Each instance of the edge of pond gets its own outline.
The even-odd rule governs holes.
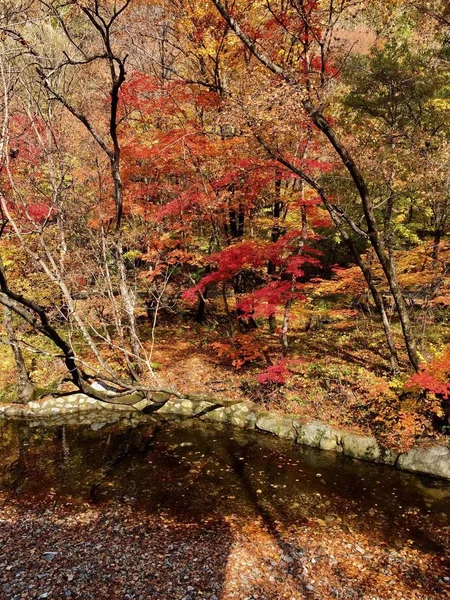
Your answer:
[[[450,447],[442,445],[417,446],[408,451],[401,453],[381,445],[375,437],[352,433],[318,420],[304,422],[300,415],[287,415],[263,410],[256,404],[246,401],[226,407],[217,406],[207,401],[195,403],[188,399],[169,400],[157,411],[158,415],[187,418],[193,417],[273,434],[278,437],[288,439],[298,444],[344,455],[351,458],[368,462],[390,465],[400,470],[450,480]],[[15,417],[30,419],[42,419],[97,411],[145,413],[147,408],[139,403],[133,406],[126,406],[98,401],[79,393],[50,398],[37,402],[31,402],[26,405],[9,404],[0,406],[0,417]]]

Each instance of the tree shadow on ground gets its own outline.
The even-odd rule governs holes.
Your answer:
[[[256,434],[191,422],[164,424],[154,421],[135,429],[126,424],[94,424],[90,427],[62,426],[51,428],[7,427],[0,431],[0,489],[4,499],[0,524],[0,597],[8,600],[27,592],[32,599],[51,591],[49,598],[196,600],[233,598],[290,599],[358,598],[376,594],[373,575],[387,569],[392,580],[404,590],[412,590],[419,581],[431,599],[443,597],[437,581],[444,569],[445,540],[440,538],[445,519],[424,515],[430,505],[439,517],[448,505],[450,491],[443,485],[426,487],[418,477],[406,476],[385,467],[355,463],[340,456],[294,447],[291,443]],[[314,577],[325,564],[330,583],[318,588]],[[348,566],[360,559],[366,571],[349,574]],[[49,563],[43,555],[46,551],[58,552]],[[365,558],[354,547],[362,544]],[[349,550],[336,541],[350,543]],[[344,547],[344,557],[336,555]]]
[[[0,597],[5,599],[22,598],[68,598],[88,600],[142,599],[173,600],[192,600],[199,597],[213,599],[221,596],[232,539],[228,525],[222,519],[200,524],[175,519],[162,515],[145,516],[135,513],[131,507],[111,508],[100,507],[74,512],[56,510],[52,511],[41,507],[3,510],[0,526],[0,564],[5,565],[0,574]]]
[[[248,499],[261,519],[263,526],[279,550],[280,558],[271,570],[271,578],[262,585],[259,581],[246,591],[251,598],[276,598],[282,580],[298,593],[300,598],[311,600],[324,600],[328,598],[358,599],[379,593],[377,586],[391,580],[384,593],[390,588],[411,598],[440,598],[449,590],[444,580],[450,561],[444,560],[450,541],[445,525],[448,521],[448,513],[442,511],[438,520],[440,527],[427,526],[427,519],[414,504],[425,491],[439,500],[436,505],[444,510],[450,508],[450,488],[444,484],[434,487],[432,481],[421,482],[418,477],[405,475],[376,465],[369,466],[336,456],[337,467],[341,469],[343,495],[337,494],[343,502],[342,519],[326,523],[320,518],[338,509],[331,494],[323,501],[321,487],[330,474],[326,453],[308,450],[317,460],[316,485],[309,486],[308,497],[316,497],[316,507],[306,504],[294,518],[289,503],[280,502],[278,494],[270,494],[268,488],[259,489],[260,484],[248,468],[249,457],[261,450],[250,442],[237,459],[233,445],[229,447],[230,462]],[[282,478],[277,475],[284,458],[275,452],[267,456],[266,472],[274,471],[272,486],[282,493]],[[342,549],[335,536],[345,538],[344,553],[337,561],[333,553]],[[353,497],[345,487],[349,476],[353,475],[353,486],[358,489]],[[409,487],[397,498],[396,478]],[[345,523],[345,506],[358,511]],[[372,471],[373,481],[363,479]],[[387,480],[385,490],[382,481],[383,474]],[[353,503],[345,503],[345,495]],[[379,496],[373,495],[378,486]],[[380,574],[380,584],[375,577]],[[317,579],[321,580],[318,590]]]

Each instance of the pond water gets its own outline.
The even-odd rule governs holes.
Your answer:
[[[450,485],[446,482],[399,472],[390,467],[354,461],[337,454],[301,447],[268,435],[195,421],[167,422],[148,418],[132,423],[127,417],[116,423],[104,423],[96,417],[91,424],[70,423],[53,425],[18,421],[0,422],[0,493],[11,500],[34,504],[46,500],[53,506],[63,503],[68,506],[89,503],[93,505],[129,504],[146,514],[158,512],[199,521],[212,516],[235,516],[250,519],[258,515],[270,530],[278,523],[297,524],[314,519],[323,526],[336,522],[353,529],[369,532],[374,539],[390,538],[392,544],[408,539],[424,550],[440,553],[444,551],[433,531],[450,525]]]

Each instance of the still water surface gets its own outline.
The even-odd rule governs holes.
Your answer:
[[[403,473],[389,467],[354,461],[339,455],[298,446],[271,436],[193,421],[167,423],[149,418],[136,424],[125,418],[115,423],[104,423],[95,416],[91,424],[41,424],[18,421],[0,422],[0,490],[4,496],[24,502],[48,501],[51,505],[131,503],[136,509],[149,513],[158,511],[199,520],[212,516],[262,517],[268,523],[296,524],[317,518],[327,523],[338,522],[378,538],[388,537],[392,541],[410,539],[423,548],[440,552],[439,541],[432,535],[433,529],[450,525],[450,483]]]

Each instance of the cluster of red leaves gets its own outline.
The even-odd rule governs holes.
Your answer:
[[[436,395],[446,400],[450,398],[450,343],[441,355],[435,358],[421,368],[419,372],[414,374],[408,382],[406,387],[410,389],[419,389]]]
[[[283,304],[294,299],[306,299],[306,297],[298,291],[298,285],[293,289],[292,284],[288,281],[273,280],[266,285],[246,295],[237,303],[237,307],[240,311],[243,319],[252,316],[256,318],[263,317],[268,317],[275,314],[277,307]]]
[[[29,218],[31,220],[36,223],[41,223],[47,220],[53,215],[55,211],[52,206],[48,203],[39,202],[31,204],[27,207],[26,214]]]
[[[273,243],[265,242],[261,240],[246,240],[228,247],[210,257],[211,264],[216,266],[216,270],[202,278],[197,285],[186,291],[183,296],[186,301],[195,302],[199,293],[203,293],[208,286],[224,282],[228,282],[239,273],[246,269],[258,270],[269,262],[280,267],[280,272],[292,276],[287,279],[282,279],[279,275],[275,276],[264,285],[245,295],[239,299],[238,306],[243,317],[253,316],[258,317],[266,317],[274,314],[277,307],[285,304],[290,300],[307,298],[301,293],[302,285],[291,281],[292,277],[300,278],[304,276],[304,270],[300,267],[307,265],[320,266],[320,260],[314,256],[319,253],[312,248],[304,246],[301,254],[295,253],[301,231],[293,231]]]
[[[282,358],[275,365],[270,365],[267,369],[257,375],[257,382],[263,385],[274,384],[283,385],[287,380],[289,376],[290,372],[288,368],[288,362],[286,358]]]
[[[267,252],[268,244],[261,241],[253,240],[247,240],[230,246],[210,257],[210,262],[217,265],[216,271],[207,275],[195,286],[185,292],[183,298],[188,301],[195,301],[198,296],[198,292],[203,293],[208,286],[214,284],[232,279],[238,273],[245,268],[259,268],[267,262]]]
[[[215,342],[210,344],[211,348],[216,351],[218,358],[230,363],[234,368],[238,370],[250,363],[260,360],[264,358],[264,352],[265,348],[252,336],[247,334],[238,334],[229,342]]]

